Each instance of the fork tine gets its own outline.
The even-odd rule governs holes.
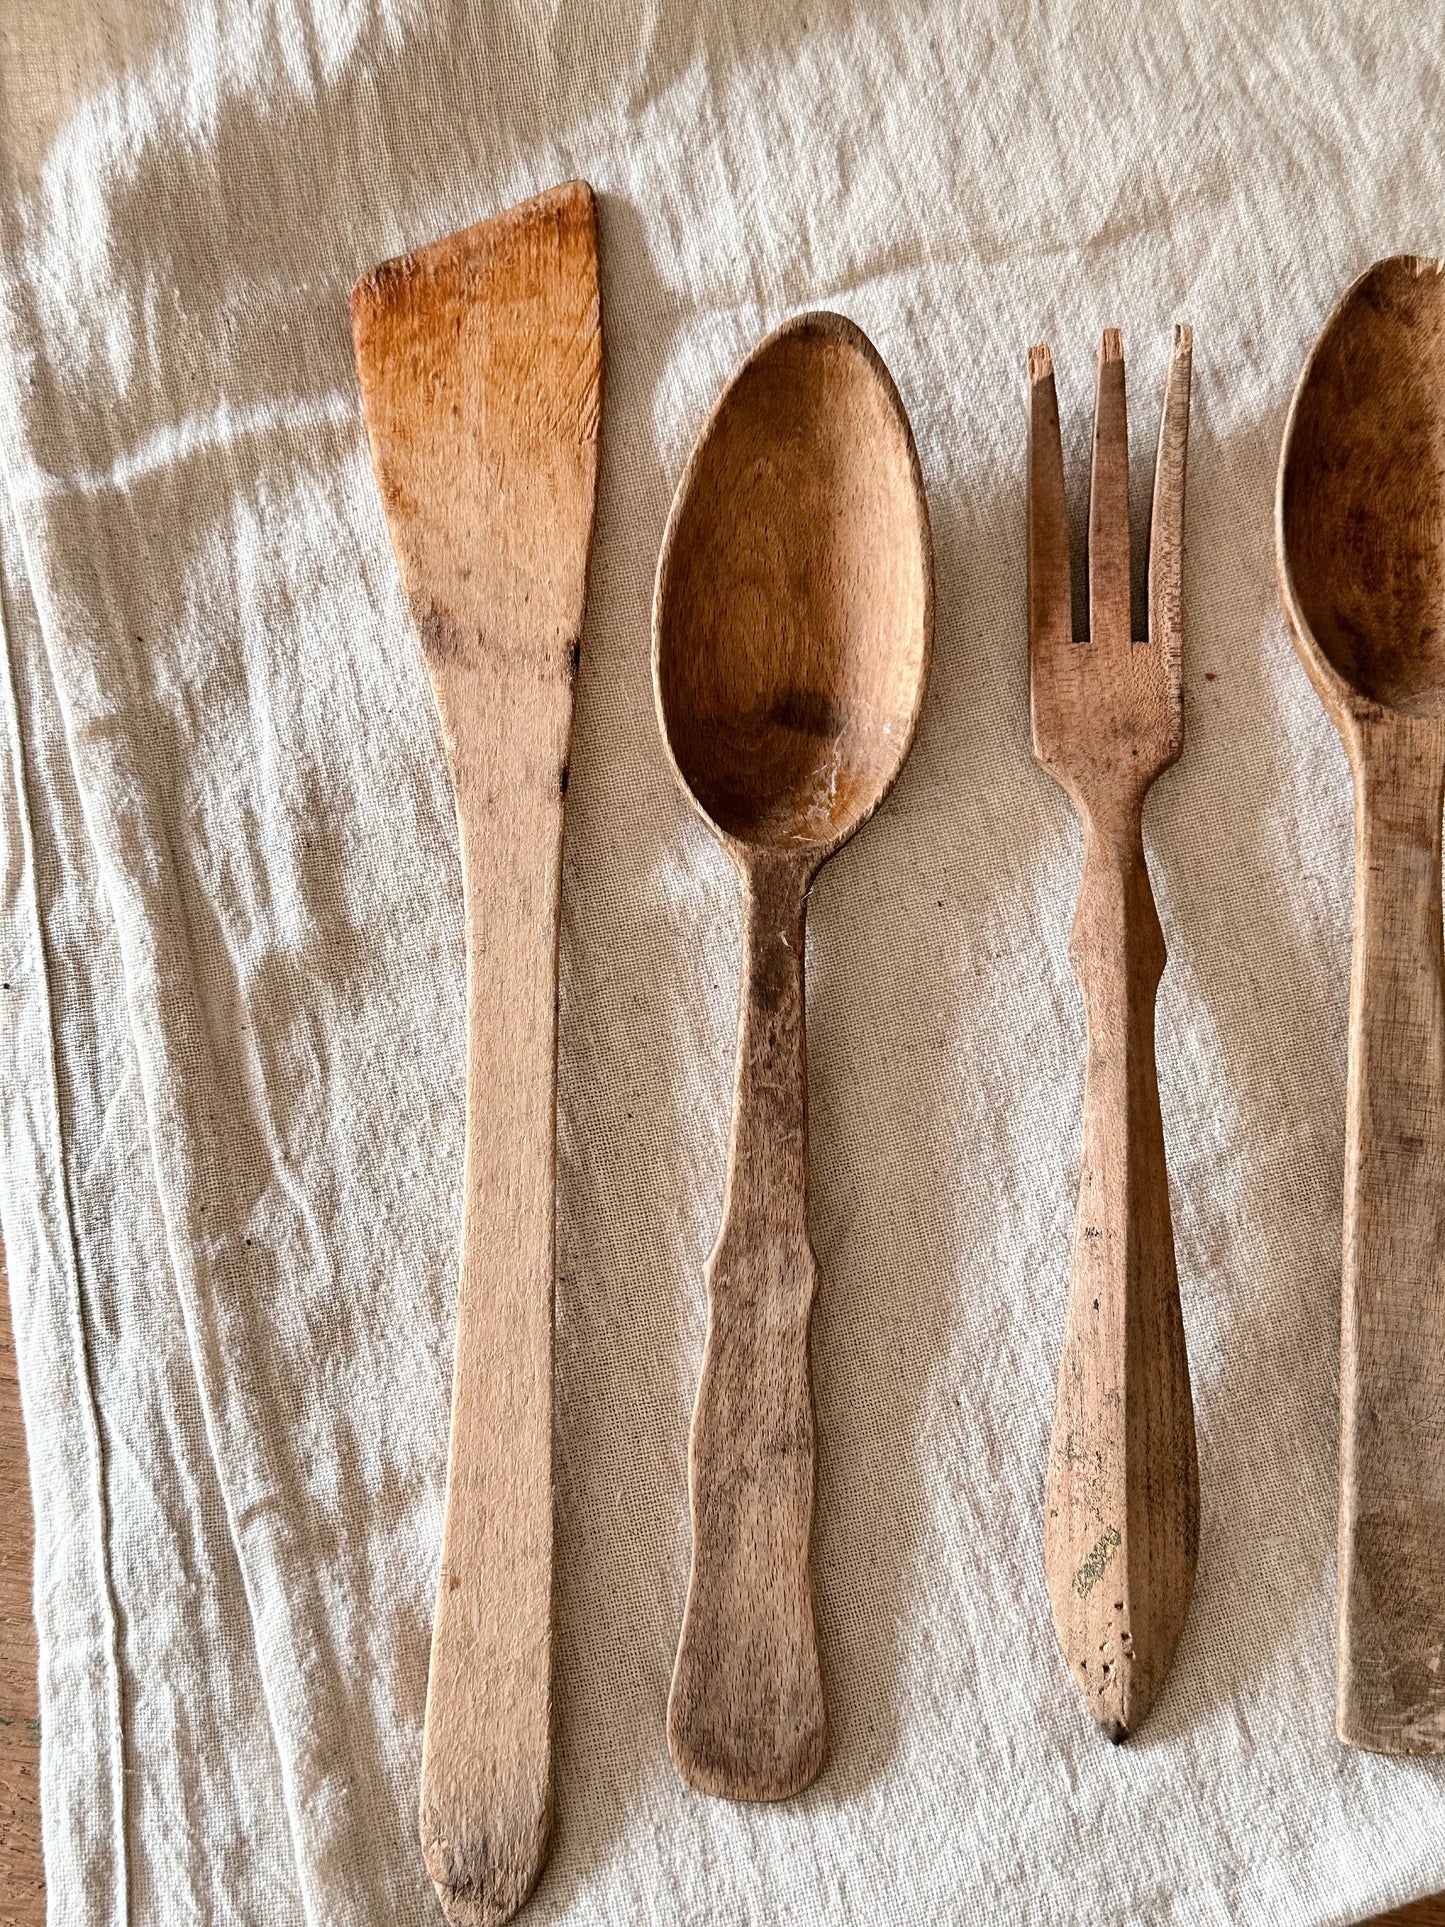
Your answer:
[[[1046,344],[1030,348],[1028,362],[1030,388],[1027,448],[1027,588],[1031,682],[1048,673],[1057,663],[1059,650],[1072,644],[1070,541],[1058,407],[1051,354]]]
[[[1127,415],[1122,337],[1118,328],[1106,328],[1103,333],[1099,354],[1091,477],[1088,539],[1090,643],[1105,647],[1126,645],[1131,641]]]
[[[1178,688],[1182,673],[1182,559],[1192,360],[1192,328],[1177,323],[1160,426],[1151,515],[1148,570],[1149,634],[1151,642],[1161,649],[1173,685]]]

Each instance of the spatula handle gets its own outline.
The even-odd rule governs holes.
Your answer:
[[[698,1790],[740,1800],[780,1799],[808,1785],[822,1765],[827,1720],[817,1647],[809,1554],[816,1468],[808,1335],[817,1275],[808,1232],[805,1010],[805,903],[811,872],[790,853],[748,857],[742,990],[732,1127],[721,1231],[707,1265],[708,1333],[691,1437],[692,1572],[668,1710],[669,1746],[679,1774]]]
[[[1045,1562],[1057,1635],[1091,1711],[1110,1737],[1119,1741],[1142,1720],[1163,1680],[1187,1617],[1197,1554],[1199,1499],[1193,1415],[1178,1289],[1155,1055],[1155,1001],[1166,955],[1143,852],[1138,802],[1104,823],[1086,819],[1084,869],[1070,953],[1085,999],[1088,1037],[1079,1197],[1066,1323],[1046,1483]]]
[[[1347,1116],[1341,1335],[1341,1475],[1339,1533],[1337,1725],[1341,1740],[1386,1753],[1445,1753],[1445,943],[1442,939],[1441,819],[1445,782],[1445,730],[1437,721],[1387,716],[1355,722],[1351,747],[1356,787],[1356,887]]]
[[[565,711],[527,733],[507,725],[517,714],[513,676],[505,665],[441,663],[430,656],[457,795],[466,918],[467,994],[467,1100],[454,1383],[441,1563],[433,1627],[419,1813],[422,1852],[447,1919],[463,1927],[500,1927],[531,1893],[546,1858],[552,1817],[551,1706],[553,1504],[551,1459],[554,1272],[556,985],[562,806],[559,782],[544,777],[565,758],[570,720]],[[499,834],[489,798],[509,798],[507,834]]]

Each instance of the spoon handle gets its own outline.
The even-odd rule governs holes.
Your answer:
[[[1187,1617],[1197,1556],[1199,1497],[1193,1414],[1177,1280],[1155,1055],[1155,999],[1166,955],[1144,856],[1138,799],[1096,820],[1086,814],[1084,870],[1069,952],[1085,999],[1088,1037],[1079,1195],[1063,1349],[1046,1479],[1045,1564],[1056,1633],[1091,1711],[1110,1738],[1119,1742],[1142,1721],[1163,1681]]]
[[[812,865],[795,853],[746,851],[743,975],[733,1113],[721,1228],[705,1269],[709,1306],[708,1332],[690,1443],[692,1571],[668,1709],[668,1741],[677,1772],[698,1790],[738,1800],[779,1800],[807,1786],[820,1770],[826,1742],[826,1717],[816,1637],[809,1552],[815,1481],[814,1422],[808,1347],[817,1271],[809,1238],[805,1020],[805,910]]]
[[[1445,1753],[1445,1626],[1440,1609],[1445,1580],[1445,944],[1442,940],[1441,818],[1445,779],[1445,731],[1437,720],[1357,717],[1349,736],[1356,790],[1356,887],[1347,1110],[1341,1337],[1341,1461],[1338,1604],[1337,1730],[1347,1743],[1387,1753]]]

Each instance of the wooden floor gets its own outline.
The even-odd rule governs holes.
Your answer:
[[[6,1927],[44,1927],[45,1909],[39,1825],[39,1730],[36,1699],[36,1650],[30,1591],[32,1548],[31,1508],[7,1290],[0,1281],[0,1410],[0,1533],[0,1922]]]
[[[0,1258],[0,1449],[0,1519],[5,1522],[0,1540],[0,1927],[44,1927],[45,1905],[39,1822],[39,1728],[36,1699],[36,1650],[30,1598],[32,1539],[30,1500],[8,1299]],[[1381,1918],[1378,1927],[1445,1927],[1444,1895]]]

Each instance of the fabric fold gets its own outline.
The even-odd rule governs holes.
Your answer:
[[[366,464],[345,302],[361,269],[579,173],[600,192],[608,410],[567,799],[559,1028],[556,1524],[557,1841],[528,1919],[838,1921],[890,1918],[1344,1922],[1445,1884],[1445,1767],[1342,1753],[1331,1737],[1336,1320],[1351,856],[1348,773],[1282,631],[1269,538],[1274,467],[1289,388],[1332,298],[1368,260],[1429,235],[1445,182],[1433,121],[1440,57],[1398,6],[1351,24],[1177,1],[1119,27],[1072,0],[1031,12],[842,0],[778,7],[670,0],[543,11],[504,1],[38,2],[0,60],[0,561],[8,668],[0,820],[0,1193],[35,1489],[47,1859],[56,1922],[410,1923],[435,1919],[413,1819],[444,1476],[462,1141],[464,959],[454,813],[436,721]],[[667,1762],[663,1716],[687,1573],[686,1445],[726,1142],[739,929],[735,880],[675,792],[655,729],[647,658],[653,569],[675,478],[718,387],[765,329],[805,306],[844,309],[880,348],[912,417],[931,503],[938,573],[935,673],[917,745],[888,805],[820,881],[810,909],[809,1057],[820,1467],[813,1555],[834,1750],[816,1787],[779,1809],[739,1809],[690,1797]],[[1022,489],[1024,353],[1052,342],[1070,475],[1084,474],[1097,330],[1125,328],[1141,527],[1170,326],[1184,318],[1197,344],[1185,575],[1186,752],[1151,797],[1144,834],[1170,955],[1159,1006],[1160,1077],[1204,1492],[1196,1603],[1169,1682],[1136,1744],[1100,1746],[1055,1651],[1039,1556],[1039,1506],[1075,1189],[1084,1023],[1065,948],[1079,870],[1077,829],[1028,748]]]

